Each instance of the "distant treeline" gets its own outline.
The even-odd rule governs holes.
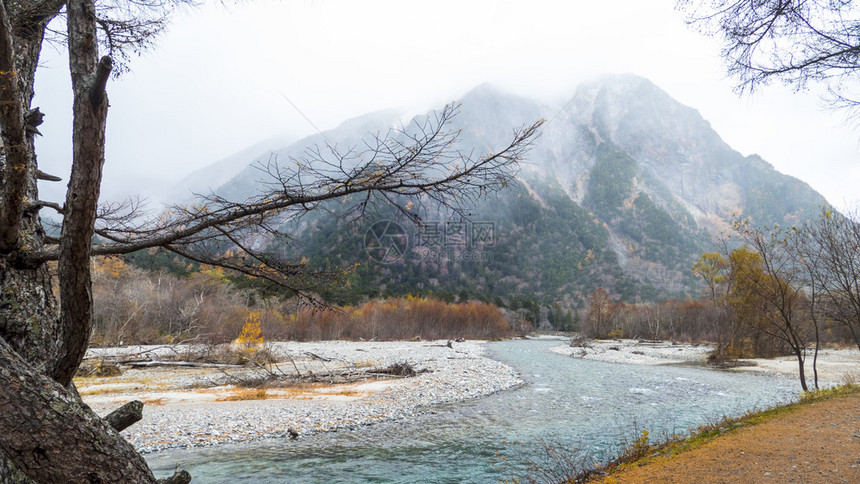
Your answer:
[[[183,277],[164,270],[150,271],[129,265],[119,258],[103,258],[94,260],[93,283],[94,312],[92,341],[94,345],[149,344],[188,341],[215,343],[232,341],[241,333],[243,325],[251,313],[257,314],[261,323],[262,336],[268,340],[292,340],[297,341],[343,339],[449,339],[457,338],[486,339],[512,337],[518,332],[529,331],[532,327],[526,322],[512,318],[513,325],[496,305],[478,301],[465,301],[450,303],[431,297],[408,297],[370,300],[357,306],[314,308],[301,305],[296,300],[265,297],[256,290],[238,288],[221,269],[204,267]]]
[[[759,320],[751,320],[749,314],[741,314],[731,305],[705,299],[675,299],[653,304],[630,304],[615,300],[605,291],[600,289],[589,296],[589,308],[584,315],[581,329],[586,336],[599,339],[622,338],[665,340],[693,343],[702,342],[715,343],[718,351],[714,356],[720,359],[770,357],[792,354],[791,346],[785,341],[768,333]],[[851,345],[853,340],[849,330],[844,325],[828,324],[819,330],[819,343]],[[814,342],[814,328],[805,323],[798,323],[797,330],[805,332],[810,342]]]

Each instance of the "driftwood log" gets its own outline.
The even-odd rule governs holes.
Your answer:
[[[104,418],[115,430],[120,431],[124,430],[142,419],[143,403],[140,401],[135,400],[126,404],[110,413]]]

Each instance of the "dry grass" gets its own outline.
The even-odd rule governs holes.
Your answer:
[[[240,390],[232,394],[218,398],[218,401],[233,401],[256,400],[260,400],[270,398],[270,396],[265,388],[260,389],[248,389]]]
[[[683,438],[677,437],[661,443],[651,443],[647,438],[647,432],[641,441],[628,445],[623,455],[604,467],[596,470],[592,474],[608,474],[612,474],[650,463],[655,460],[688,452],[696,449],[718,437],[732,433],[739,429],[764,423],[793,413],[807,405],[839,397],[860,393],[860,387],[847,384],[812,392],[805,392],[798,401],[758,411],[751,411],[740,417],[723,419],[715,422],[699,426],[689,437]]]
[[[643,458],[602,469],[600,482],[810,482],[860,482],[860,470],[856,469],[854,422],[858,419],[857,406],[860,387],[845,385],[803,395],[799,401],[758,412],[751,412],[741,418],[727,419],[700,427],[692,436],[653,447]]]
[[[219,396],[216,401],[240,401],[247,400],[280,399],[308,400],[330,396],[360,398],[366,394],[358,390],[351,384],[343,385],[333,385],[322,383],[294,382],[293,383],[274,387],[242,389],[235,389],[213,388],[205,392],[219,394],[227,392],[226,395]]]
[[[178,376],[206,374],[212,374],[213,370],[200,371],[199,369],[187,370],[145,369],[147,370],[129,370],[120,376],[108,377],[84,377],[76,376],[73,381],[80,395],[85,396],[130,393],[148,393],[160,391],[168,391],[180,389],[175,383]]]
[[[278,313],[274,311],[264,311],[262,316],[264,336],[271,340],[291,340],[300,341],[345,339],[354,340],[403,340],[417,337],[424,340],[464,338],[471,339],[489,339],[514,336],[514,330],[499,309],[495,305],[474,301],[456,304],[450,304],[438,299],[408,296],[403,298],[390,298],[382,300],[372,300],[356,307],[343,307],[331,309],[302,308],[289,313]]]
[[[87,388],[79,389],[78,391],[81,396],[91,396],[108,394],[113,393],[119,393],[125,390],[120,390],[113,388],[97,387],[92,388]]]
[[[90,396],[112,394],[118,394],[141,390],[144,387],[128,383],[125,384],[98,384],[87,386],[78,385],[78,391],[81,396]]]

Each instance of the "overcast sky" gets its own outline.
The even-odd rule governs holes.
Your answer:
[[[485,81],[511,92],[563,105],[578,84],[604,73],[634,73],[647,77],[678,100],[699,110],[726,142],[745,155],[757,153],[781,171],[806,181],[840,208],[860,202],[860,131],[844,124],[841,114],[824,111],[815,93],[795,93],[773,86],[750,97],[738,98],[725,76],[717,42],[688,28],[671,0],[542,1],[466,0],[403,1],[297,0],[256,0],[233,5],[213,5],[179,11],[155,49],[132,61],[132,72],[108,84],[110,103],[105,181],[108,193],[131,192],[162,186],[258,142],[277,136],[301,137],[334,127],[349,118],[388,107],[415,114],[456,99]],[[42,169],[69,180],[71,96],[66,54],[49,47],[44,49],[35,102],[47,115],[37,144]],[[43,198],[58,200],[66,182],[42,186]]]

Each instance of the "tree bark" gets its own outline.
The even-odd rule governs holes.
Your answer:
[[[17,467],[12,461],[8,459],[2,454],[0,454],[0,480],[0,484],[38,484],[17,468]]]
[[[803,392],[808,392],[808,387],[806,381],[804,365],[804,356],[800,353],[796,353],[797,361],[798,361],[799,373],[800,381]]]
[[[0,99],[13,101],[0,103],[0,123],[5,154],[5,175],[0,206],[0,253],[8,253],[18,248],[25,197],[26,182],[31,153],[25,142],[24,112],[22,107],[11,24],[7,14],[5,3],[0,3]]]
[[[156,481],[140,454],[113,428],[79,400],[76,395],[24,362],[5,341],[0,340],[0,426],[4,433],[0,443],[0,449],[25,473],[39,483],[152,483]]]
[[[0,259],[0,335],[31,365],[46,369],[55,367],[59,354],[59,341],[62,337],[57,310],[57,302],[52,292],[50,271],[44,264],[24,266],[16,255],[17,249]],[[17,104],[22,112],[29,110],[34,93],[34,80],[46,23],[59,11],[64,2],[24,2],[6,1],[5,5],[7,9],[17,84],[17,99],[11,90],[0,90],[0,104]],[[20,215],[19,246],[38,250],[42,248],[45,234],[36,211],[25,210]],[[36,179],[36,160],[33,133],[25,131],[24,143],[28,152],[21,206],[28,207],[38,199]],[[5,194],[11,193],[8,161],[5,148],[0,153],[0,192],[4,193],[0,203],[7,204]],[[6,118],[0,118],[0,130],[7,131]]]
[[[7,237],[6,249],[11,248],[0,260],[0,336],[32,367],[43,372],[55,367],[59,356],[59,342],[62,336],[57,309],[57,302],[52,292],[51,275],[47,265],[23,265],[17,255],[19,251],[42,249],[45,234],[36,210],[27,210],[38,198],[36,178],[36,160],[34,142],[34,131],[24,128],[23,145],[11,159],[7,159],[6,143],[21,145],[19,135],[5,136],[17,131],[17,114],[0,119],[0,127],[4,132],[4,149],[0,151],[0,188],[4,229],[17,225],[18,234],[13,248],[11,237]],[[7,0],[4,4],[8,16],[2,27],[11,35],[11,42],[15,88],[6,85],[0,94],[0,101],[4,105],[15,106],[14,111],[23,113],[29,110],[34,93],[34,81],[46,24],[58,13],[64,2],[56,0],[23,2]],[[0,481],[4,483],[33,483],[0,451]],[[6,428],[0,427],[0,439],[8,433]],[[21,156],[25,158],[24,171],[20,170]]]

